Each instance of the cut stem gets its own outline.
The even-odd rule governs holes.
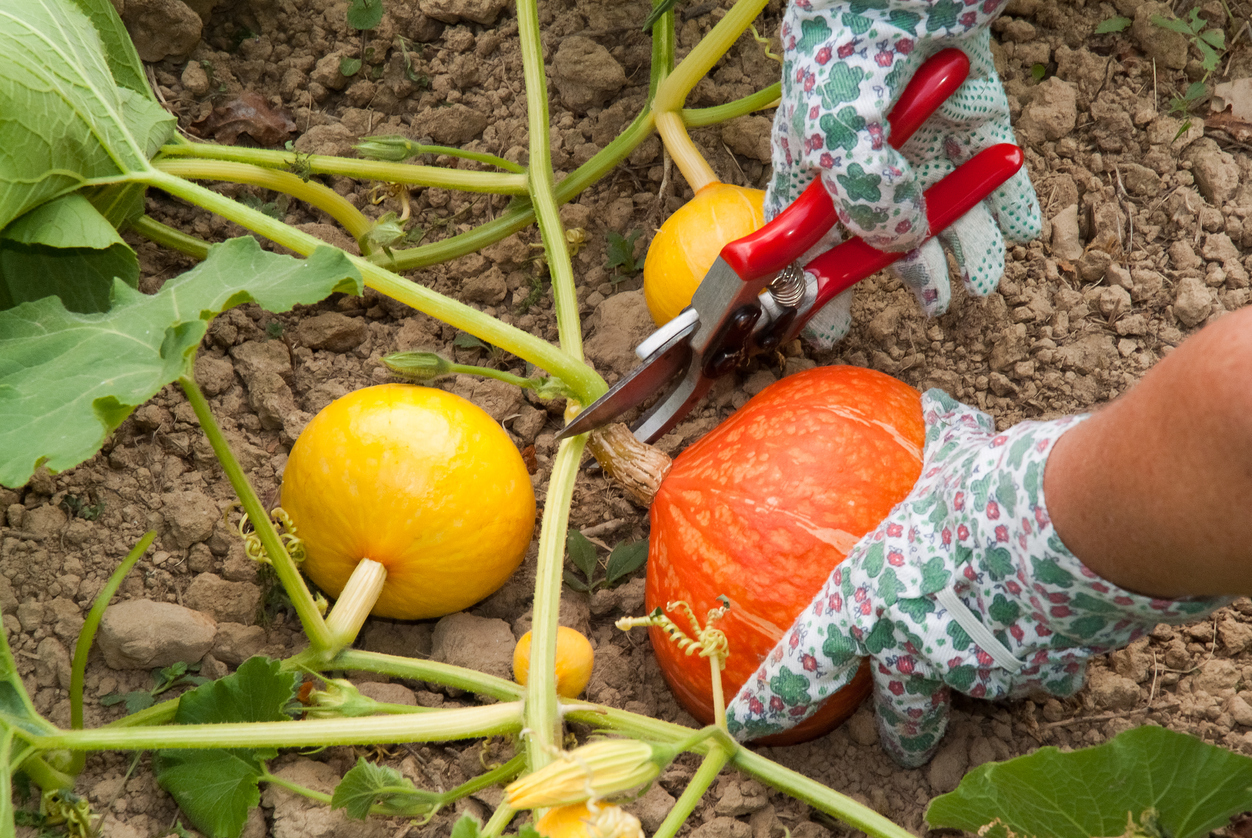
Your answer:
[[[590,451],[607,474],[639,505],[645,509],[649,508],[665,477],[672,465],[672,459],[658,448],[638,440],[625,424],[614,423],[593,431],[590,435],[588,446]]]
[[[387,569],[380,563],[368,558],[362,558],[354,569],[333,608],[325,620],[332,637],[333,651],[350,646],[355,640],[364,622],[374,607],[386,581]]]

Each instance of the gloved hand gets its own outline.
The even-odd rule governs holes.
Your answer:
[[[766,191],[765,214],[770,219],[795,200],[814,177],[820,176],[833,197],[843,225],[877,249],[911,252],[891,269],[914,290],[928,315],[943,314],[950,300],[946,258],[938,240],[922,244],[929,234],[922,191],[978,152],[1000,142],[1014,142],[1006,95],[991,57],[988,25],[1000,13],[1000,0],[969,5],[953,0],[791,0],[783,20],[784,60],[781,103],[775,117],[772,140],[774,176]],[[1005,239],[1022,244],[1040,235],[1041,223],[1037,199],[1024,168],[979,206],[938,237],[953,253],[967,288],[983,296],[993,291],[1004,271]],[[891,147],[886,117],[906,84],[924,60],[947,46],[959,48],[971,58],[970,78],[898,152]],[[805,334],[825,347],[848,332],[852,296],[846,291],[810,320]],[[838,243],[842,237],[837,229],[807,254],[805,262]]]
[[[726,709],[729,729],[736,738],[750,740],[789,728],[811,715],[826,697],[852,680],[862,657],[870,657],[880,742],[901,766],[916,767],[930,760],[946,728],[952,688],[980,698],[1016,697],[1041,690],[1061,697],[1073,694],[1083,683],[1085,659],[1124,646],[1162,622],[1184,623],[1230,602],[1230,598],[1166,601],[1130,593],[1096,576],[1065,547],[1051,525],[1042,491],[1045,461],[1059,436],[1086,416],[1072,416],[1048,422],[1025,422],[997,435],[990,417],[933,389],[922,397],[927,433],[922,474],[909,496],[873,531],[860,540]]]

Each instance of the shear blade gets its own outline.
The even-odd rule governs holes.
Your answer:
[[[651,351],[640,365],[619,381],[603,396],[579,414],[557,434],[557,440],[588,432],[614,421],[664,388],[667,383],[691,366],[692,352],[688,339],[698,324],[698,318],[693,310],[688,309],[660,329],[643,346],[650,347]]]

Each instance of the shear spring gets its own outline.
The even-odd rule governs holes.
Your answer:
[[[768,289],[779,306],[786,308],[794,307],[802,300],[806,289],[803,271],[796,263],[792,263],[779,272],[769,284]]]

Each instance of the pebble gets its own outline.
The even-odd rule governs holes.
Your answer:
[[[113,605],[106,609],[100,624],[96,641],[110,667],[116,669],[147,669],[166,666],[178,661],[191,663],[199,660],[212,646],[216,631],[216,623],[211,617],[180,605],[144,600],[134,600]]]

